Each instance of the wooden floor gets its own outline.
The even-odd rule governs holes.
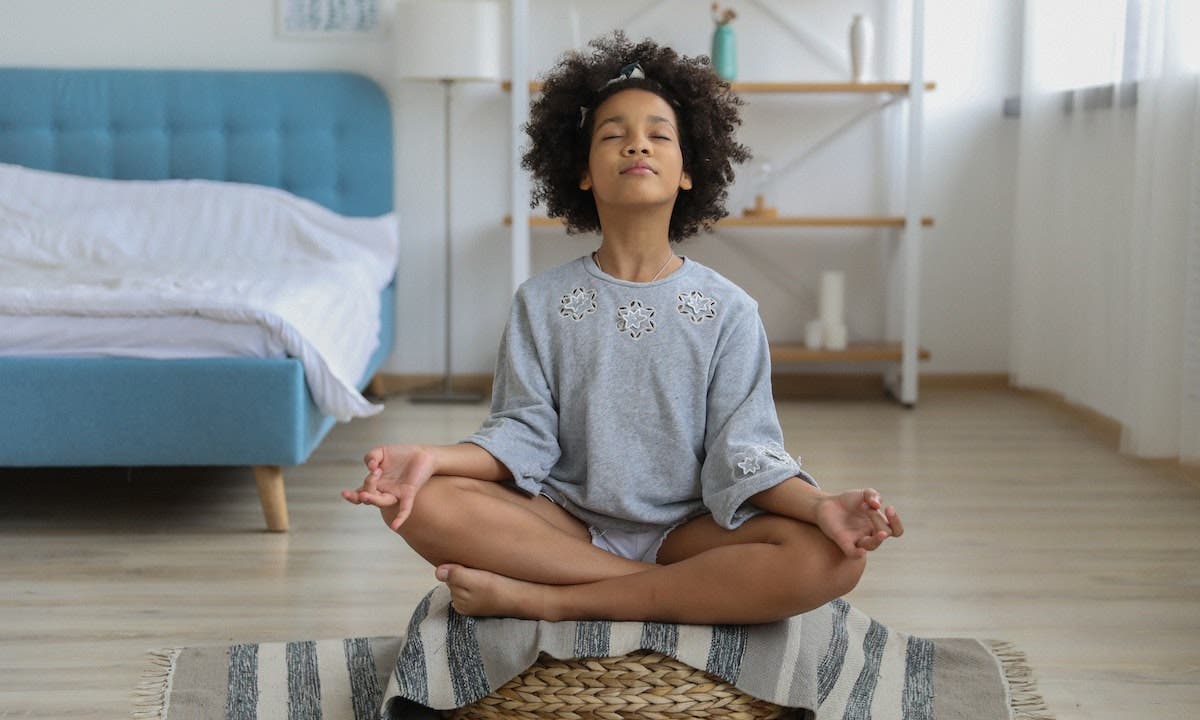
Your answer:
[[[909,533],[878,552],[850,602],[897,630],[929,636],[972,636],[1012,640],[1028,653],[1052,710],[1059,719],[1194,719],[1200,711],[1200,488],[1175,470],[1120,457],[1072,416],[1040,399],[1005,390],[927,390],[913,412],[885,402],[783,403],[780,410],[789,448],[828,489],[872,484],[901,508]],[[265,534],[250,470],[0,471],[0,718],[126,718],[147,650],[170,646],[402,633],[411,607],[435,583],[430,570],[379,522],[373,511],[346,506],[336,494],[361,478],[358,459],[369,446],[394,439],[449,443],[472,431],[485,414],[484,406],[415,406],[395,398],[382,416],[337,427],[308,464],[287,474],[292,533]]]

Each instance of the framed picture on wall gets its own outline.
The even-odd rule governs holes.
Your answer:
[[[276,22],[278,35],[296,37],[323,37],[333,35],[354,35],[375,34],[380,32],[383,24],[380,18],[380,0],[276,0],[277,17]]]

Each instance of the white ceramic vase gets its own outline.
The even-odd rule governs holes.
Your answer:
[[[849,33],[852,80],[856,82],[863,82],[869,80],[874,48],[874,29],[870,18],[857,13],[853,18]]]
[[[821,345],[827,350],[845,350],[847,346],[847,327],[845,321],[845,273],[838,271],[827,271],[822,273],[820,279],[819,310],[819,322],[821,330]]]

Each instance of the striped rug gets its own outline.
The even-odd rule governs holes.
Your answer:
[[[798,716],[827,720],[1041,720],[1049,718],[1023,657],[1007,644],[955,638],[922,639],[891,630],[840,600],[784,622],[749,626],[702,626],[649,623],[573,622],[548,623],[505,619],[476,619],[453,612],[446,589],[439,585],[420,602],[404,636],[188,648],[158,652],[137,697],[134,717],[140,720],[395,720],[440,717],[429,709],[458,708],[482,698],[528,668],[542,652],[558,658],[621,656],[642,648],[662,653],[720,678],[755,697],[789,707],[813,709]]]

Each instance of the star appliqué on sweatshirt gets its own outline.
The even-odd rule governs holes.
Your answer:
[[[597,292],[593,289],[575,288],[569,294],[562,296],[560,307],[560,315],[577,321],[581,320],[588,314],[595,312],[597,308],[596,299]]]
[[[634,340],[638,339],[644,334],[648,334],[654,331],[655,327],[653,319],[655,312],[653,308],[644,306],[639,300],[631,300],[628,305],[620,307],[617,312],[617,328],[620,333],[628,333]]]
[[[694,290],[678,295],[677,311],[694,323],[699,323],[711,318],[715,317],[716,300],[706,296],[698,290]]]

